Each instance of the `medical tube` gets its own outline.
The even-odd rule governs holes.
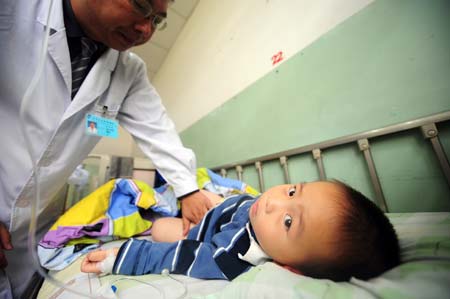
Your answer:
[[[36,243],[35,236],[38,217],[37,212],[40,201],[40,193],[39,170],[37,164],[37,160],[34,156],[31,142],[25,126],[26,122],[26,118],[25,114],[33,92],[40,79],[44,66],[47,54],[48,42],[50,31],[50,26],[48,26],[51,18],[51,12],[54,0],[50,0],[49,8],[47,14],[45,34],[41,49],[37,68],[28,87],[25,92],[21,102],[20,111],[20,127],[23,132],[26,146],[32,165],[32,172],[35,188],[35,199],[31,201],[31,206],[30,223],[28,233],[28,251],[32,258],[32,267],[43,277],[56,286],[78,295],[89,298],[98,299],[107,298],[97,292],[95,295],[86,293],[67,286],[67,285],[48,274],[41,268],[36,249]],[[126,280],[134,280],[158,290],[163,296],[165,299],[165,294],[159,287],[135,278],[120,278],[114,281]],[[173,277],[169,273],[165,273],[164,275],[180,283],[183,287],[183,294],[177,298],[184,297],[187,293],[187,287],[183,281],[180,281]],[[101,287],[98,291],[101,291]]]
[[[62,282],[47,274],[40,266],[37,254],[35,237],[37,221],[38,220],[37,209],[39,207],[40,197],[39,170],[37,166],[37,162],[34,156],[30,139],[26,129],[25,113],[31,99],[32,94],[36,86],[40,79],[44,66],[47,54],[48,41],[50,32],[50,26],[48,26],[51,16],[51,12],[54,0],[50,0],[49,8],[47,15],[45,34],[40,54],[37,68],[32,78],[31,82],[26,90],[21,103],[20,110],[21,129],[24,135],[25,143],[32,165],[32,172],[35,188],[35,200],[31,200],[31,208],[30,223],[28,233],[28,251],[32,258],[32,265],[39,274],[50,282],[61,288],[65,289],[78,295],[95,299],[100,298],[68,287]]]

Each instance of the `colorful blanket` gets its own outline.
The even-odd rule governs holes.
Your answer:
[[[129,179],[114,179],[102,186],[80,201],[61,216],[45,235],[39,243],[38,250],[38,255],[42,266],[50,270],[60,270],[65,268],[80,256],[87,252],[99,247],[102,243],[116,239],[142,235],[150,235],[153,217],[176,216],[179,212],[179,205],[172,187],[167,184],[154,189],[141,181]],[[197,173],[197,182],[199,189],[204,189],[224,197],[232,195],[245,193],[255,195],[260,194],[255,189],[244,183],[233,179],[224,178],[205,168],[198,168]]]

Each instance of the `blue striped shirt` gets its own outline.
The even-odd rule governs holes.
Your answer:
[[[250,233],[254,237],[253,229],[247,230],[246,226],[249,221],[249,209],[257,198],[247,195],[238,195],[229,198],[218,206],[210,210],[199,224],[190,230],[187,239],[172,243],[154,242],[143,240],[131,239],[122,245],[118,253],[113,270],[113,274],[134,275],[140,275],[152,273],[160,274],[165,268],[175,274],[180,274],[203,279],[226,279],[231,280],[240,274],[250,269],[253,265],[238,257],[245,254],[250,246]]]

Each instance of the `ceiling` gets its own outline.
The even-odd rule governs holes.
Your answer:
[[[168,10],[168,23],[166,28],[162,31],[156,31],[150,41],[144,45],[133,48],[132,51],[138,54],[147,64],[148,77],[152,80],[152,79],[158,71],[163,62],[185,24],[192,13],[199,0],[177,0],[172,4],[171,4]]]

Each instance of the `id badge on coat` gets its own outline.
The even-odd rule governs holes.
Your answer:
[[[85,119],[85,130],[88,135],[105,137],[114,138],[118,138],[118,121],[113,119],[106,118],[92,113],[87,113]]]

